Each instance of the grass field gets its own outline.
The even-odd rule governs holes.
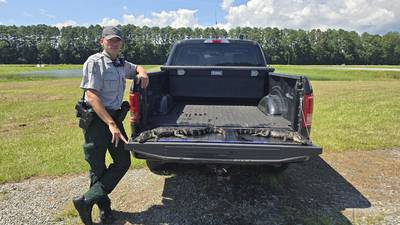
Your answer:
[[[323,147],[325,151],[367,150],[400,147],[400,81],[393,82],[387,81],[357,81],[347,82],[343,81],[327,82],[317,81],[312,83],[314,90],[314,108],[312,132],[312,138],[315,143]]]
[[[74,78],[24,81],[18,79],[0,83],[0,183],[19,180],[34,176],[54,176],[87,171],[88,167],[83,158],[82,145],[83,141],[81,131],[77,126],[77,120],[74,116],[74,104],[82,93],[79,88],[80,79]],[[371,74],[368,79],[352,77],[350,81],[312,81],[314,89],[315,104],[312,133],[312,138],[315,143],[323,147],[325,151],[367,150],[400,147],[400,80],[384,76]],[[278,67],[276,72],[281,73],[285,71],[298,70],[286,66]],[[134,160],[133,167],[140,167],[144,165],[143,161]],[[347,75],[333,75],[334,80]],[[147,66],[150,71],[156,66]],[[2,71],[7,71],[6,65],[0,67],[4,67]],[[307,71],[312,69],[306,68],[302,71]]]
[[[39,175],[57,175],[87,171],[88,168],[83,158],[82,145],[83,143],[82,132],[77,125],[77,120],[75,114],[74,106],[77,100],[81,97],[82,93],[79,89],[80,79],[59,79],[55,80],[43,80],[23,82],[14,82],[0,83],[0,131],[1,135],[0,140],[0,183],[11,180],[19,180],[28,177]],[[132,165],[141,167],[143,162],[136,162]],[[125,127],[129,127],[126,123]]]
[[[282,73],[300,75],[305,75],[312,80],[327,81],[343,81],[366,80],[400,80],[400,71],[387,71],[383,70],[381,71],[361,70],[361,68],[369,69],[373,68],[394,69],[400,69],[400,66],[338,66],[316,65],[272,65],[276,73]],[[351,70],[355,68],[360,68],[360,70]]]

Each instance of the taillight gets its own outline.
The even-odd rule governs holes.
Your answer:
[[[302,127],[305,128],[310,128],[312,123],[313,104],[313,95],[311,94],[305,94],[304,97],[303,110]]]
[[[138,123],[140,118],[139,104],[139,100],[140,96],[139,92],[133,92],[135,93],[131,93],[129,97],[130,103],[130,107],[131,123]]]

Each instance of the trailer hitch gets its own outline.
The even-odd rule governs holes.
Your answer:
[[[227,181],[231,180],[231,175],[229,169],[228,171],[229,166],[225,165],[209,165],[208,167],[215,173],[217,178],[217,182]]]

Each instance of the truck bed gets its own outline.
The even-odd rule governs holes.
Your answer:
[[[267,127],[283,129],[291,128],[291,123],[281,116],[275,116],[267,115],[260,111],[257,106],[235,105],[202,105],[182,103],[177,103],[173,109],[166,115],[154,115],[150,120],[153,125],[162,126],[206,126],[229,127]]]
[[[308,140],[312,115],[310,111],[304,118],[300,116],[304,109],[312,109],[312,91],[310,83],[305,77],[273,73],[267,66],[262,50],[256,42],[242,40],[233,40],[210,42],[204,39],[178,41],[174,46],[165,65],[158,72],[149,73],[149,87],[143,91],[136,82],[132,82],[131,91],[132,103],[131,112],[138,113],[139,120],[131,124],[132,134],[129,143],[125,145],[126,149],[132,151],[137,158],[163,162],[220,164],[271,164],[280,166],[284,163],[305,161],[321,153],[323,149],[308,142],[303,142],[293,136],[295,132]],[[260,129],[252,128],[269,128],[263,131],[270,131],[268,135]]]

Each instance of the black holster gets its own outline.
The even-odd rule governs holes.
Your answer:
[[[120,108],[119,113],[117,119],[119,122],[123,122],[123,121],[126,117],[127,113],[129,112],[130,106],[129,102],[128,101],[124,101],[121,106],[121,110]]]
[[[80,118],[79,119],[79,127],[83,129],[87,129],[89,127],[95,116],[95,113],[90,105],[83,100],[81,100],[83,99],[79,100],[75,106],[76,113],[76,117]]]

